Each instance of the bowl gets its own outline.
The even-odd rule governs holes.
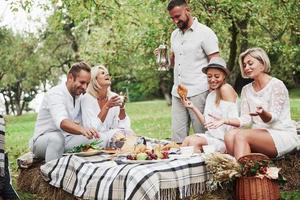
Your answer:
[[[189,156],[193,155],[194,151],[194,146],[187,146],[183,147],[180,147],[181,156],[182,155]]]

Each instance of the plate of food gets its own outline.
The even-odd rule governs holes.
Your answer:
[[[83,144],[76,146],[69,150],[64,154],[62,155],[70,155],[70,154],[78,156],[91,156],[96,155],[102,152],[101,146],[99,145],[103,142],[100,140],[96,141],[95,141],[89,144]]]
[[[90,156],[96,155],[102,153],[102,151],[100,150],[93,149],[89,149],[89,150],[81,152],[75,153],[73,153],[73,155],[85,157]]]
[[[123,163],[151,163],[168,161],[172,160],[174,160],[169,158],[169,152],[167,151],[162,150],[161,145],[156,146],[154,149],[148,149],[146,145],[142,144],[139,144],[135,146],[134,151],[126,155],[119,155],[119,159],[117,159]]]
[[[111,154],[115,154],[119,152],[117,149],[111,148],[105,148],[101,150],[102,153]]]
[[[193,153],[192,155],[178,154],[170,154],[169,157],[171,159],[185,159],[197,156],[198,156],[202,155],[198,153]]]

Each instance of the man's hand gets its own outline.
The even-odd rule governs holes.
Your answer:
[[[92,128],[82,128],[81,133],[81,135],[85,136],[86,138],[90,139],[97,138],[95,139],[100,138],[100,134],[96,129]]]

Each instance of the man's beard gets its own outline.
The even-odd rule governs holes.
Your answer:
[[[80,90],[75,86],[74,85],[70,92],[73,97],[78,96],[82,93],[78,91]],[[79,93],[79,94],[78,95],[78,93]]]
[[[187,29],[189,21],[189,19],[188,15],[186,15],[187,19],[186,21],[179,21],[181,22],[177,23],[177,27],[182,30],[182,31]]]

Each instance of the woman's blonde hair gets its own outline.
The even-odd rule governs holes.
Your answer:
[[[224,74],[224,78],[223,83],[220,85],[221,86],[215,89],[216,95],[215,103],[218,108],[219,105],[221,100],[223,100],[223,98],[221,94],[220,89],[225,83],[226,85],[226,81],[227,75],[223,70],[216,68],[217,69],[223,73]]]
[[[258,60],[261,64],[263,64],[265,68],[264,67],[264,72],[268,74],[270,71],[271,67],[269,58],[265,51],[261,48],[249,48],[251,49],[247,49],[247,50],[240,54],[239,58],[239,62],[241,74],[243,78],[248,78],[244,73],[243,61],[246,56],[249,55],[254,58]]]
[[[99,75],[100,71],[106,71],[104,72],[108,73],[108,69],[103,65],[97,65],[91,68],[91,79],[87,89],[88,94],[89,93],[96,98],[98,97],[98,93],[103,88],[98,84],[97,77]],[[108,94],[109,96],[110,88],[111,87],[109,87],[107,96]]]

